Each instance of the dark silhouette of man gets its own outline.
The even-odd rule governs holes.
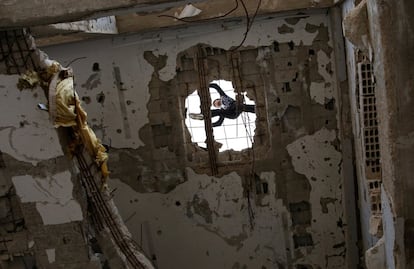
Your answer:
[[[225,118],[232,119],[236,119],[242,112],[246,112],[255,113],[255,105],[241,104],[237,102],[233,99],[225,94],[219,85],[215,83],[210,83],[208,88],[213,88],[220,94],[220,98],[214,100],[213,105],[216,109],[211,110],[211,118],[218,117],[220,118],[217,121],[212,123],[213,127],[221,126]],[[200,114],[196,114],[190,113],[190,118],[202,120],[204,115]]]

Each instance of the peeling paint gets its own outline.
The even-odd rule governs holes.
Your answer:
[[[332,90],[326,89],[325,84],[324,82],[319,83],[313,82],[311,82],[310,89],[310,95],[313,100],[318,103],[324,106],[326,99],[330,99],[333,97],[333,93]]]
[[[16,192],[22,203],[36,203],[36,207],[45,225],[52,224],[59,224],[74,221],[79,221],[83,219],[82,211],[80,205],[72,198],[73,185],[70,172],[67,171],[44,178],[36,178],[29,175],[19,176],[12,177],[12,181],[16,190]]]
[[[249,268],[272,267],[274,263],[287,264],[286,248],[290,248],[285,240],[286,230],[283,214],[288,213],[281,200],[273,199],[276,192],[274,172],[263,172],[260,177],[269,183],[269,196],[263,200],[269,205],[265,207],[254,207],[255,221],[254,228],[250,229],[248,213],[247,200],[243,195],[243,189],[241,179],[235,172],[220,178],[216,178],[205,175],[198,175],[191,170],[187,168],[188,180],[167,194],[152,193],[148,194],[139,194],[118,180],[114,179],[109,180],[113,188],[117,188],[114,199],[119,206],[121,215],[125,217],[132,215],[133,211],[141,212],[139,216],[135,215],[129,219],[127,225],[133,232],[144,221],[148,222],[154,232],[151,236],[154,240],[155,249],[160,267],[187,268],[188,263],[197,265],[198,269],[220,268],[233,265],[235,259]],[[211,223],[196,213],[194,209],[200,202],[208,206],[211,217]],[[138,199],[133,208],[125,206],[132,199]],[[185,258],[177,253],[184,247],[187,253]],[[178,249],[172,245],[179,240],[182,247]],[[134,233],[134,240],[140,240],[139,235]],[[192,214],[187,213],[187,203],[190,207]],[[174,256],[174,260],[161,258]],[[208,246],[209,255],[205,255],[205,250]],[[199,199],[193,204],[195,194]],[[258,246],[262,251],[254,252]],[[249,260],[249,256],[256,257]],[[174,226],[173,230],[168,228]]]
[[[4,152],[14,157],[15,159],[35,164],[42,160],[63,156],[63,152],[56,131],[50,122],[48,113],[37,108],[37,103],[48,103],[41,88],[36,88],[32,90],[26,90],[22,91],[18,90],[16,84],[19,76],[10,76],[0,75],[0,80],[12,86],[7,87],[7,90],[2,91],[2,98],[0,98],[0,140],[3,141],[0,145],[0,151]]]
[[[310,202],[312,206],[312,237],[315,245],[321,245],[326,251],[326,260],[320,259],[322,258],[314,253],[305,255],[299,261],[304,263],[319,264],[326,264],[326,268],[343,268],[345,256],[345,252],[344,248],[332,248],[343,241],[343,226],[336,223],[343,221],[337,217],[341,216],[343,210],[340,202],[342,199],[340,166],[342,161],[341,153],[337,151],[333,145],[336,139],[336,131],[323,128],[312,135],[303,136],[287,146],[287,150],[292,159],[292,163],[296,171],[306,176],[311,185]],[[324,196],[328,193],[332,195],[329,199],[329,203],[322,203]],[[336,227],[327,232],[323,227]]]

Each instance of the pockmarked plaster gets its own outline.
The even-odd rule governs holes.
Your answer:
[[[37,106],[39,103],[48,104],[42,88],[38,88],[20,91],[16,86],[18,79],[18,75],[0,75],[0,82],[6,86],[1,92],[0,105],[0,142],[0,151],[4,152],[12,156],[18,160],[31,163],[34,165],[41,161],[63,156],[63,153],[56,131],[49,120],[49,115],[47,111],[40,110]]]
[[[73,184],[71,180],[71,175],[69,171],[66,171],[58,174],[51,175],[46,178],[37,178],[30,175],[16,176],[12,177],[12,181],[16,190],[16,192],[22,203],[35,203],[38,211],[45,225],[66,223],[74,221],[81,221],[83,218],[82,210],[78,202],[74,200],[72,195],[73,189]]]
[[[312,221],[309,230],[312,234],[314,244],[319,246],[326,251],[327,262],[327,268],[342,268],[345,261],[345,247],[343,235],[343,221],[341,216],[343,216],[341,182],[341,167],[342,159],[341,154],[333,145],[337,138],[336,131],[323,128],[313,134],[304,136],[285,147],[291,157],[295,171],[306,176],[311,186],[310,199],[312,210]],[[314,252],[305,254],[300,261],[305,263],[318,264],[324,264],[325,257],[320,256]],[[324,205],[322,202],[327,200],[332,201]]]
[[[335,97],[335,91],[334,86],[335,80],[333,76],[333,71],[334,65],[330,57],[323,50],[319,50],[317,53],[318,70],[319,76],[320,74],[324,81],[312,81],[310,85],[310,97],[316,102],[322,105],[325,105],[327,101]]]
[[[88,114],[88,123],[102,142],[115,148],[128,148],[137,149],[144,144],[139,135],[139,130],[149,122],[147,104],[150,98],[148,87],[154,68],[144,58],[142,52],[150,49],[141,45],[122,48],[122,50],[113,49],[112,40],[104,40],[71,44],[71,49],[64,49],[68,45],[52,47],[45,50],[50,57],[65,65],[75,58],[81,58],[71,64],[75,73],[75,88],[82,101],[82,105]]]
[[[225,49],[236,47],[243,39],[245,27],[239,23],[230,22],[224,24],[209,24],[198,26],[202,28],[181,28],[174,31],[160,31],[156,33],[146,33],[96,41],[84,42],[80,44],[71,44],[71,49],[65,49],[67,45],[51,47],[45,49],[51,58],[56,59],[64,65],[79,57],[79,59],[71,64],[75,73],[75,80],[77,92],[84,100],[83,106],[88,112],[88,121],[102,142],[116,148],[130,148],[135,149],[145,145],[139,135],[139,130],[149,122],[147,105],[150,99],[150,94],[148,85],[154,72],[153,66],[145,60],[143,52],[150,51],[156,56],[166,56],[166,65],[156,73],[162,81],[168,81],[176,77],[176,58],[179,53],[197,44],[205,44]],[[306,24],[315,25],[326,24],[326,16],[321,14],[315,14],[311,16],[299,15],[292,15],[290,19],[298,20],[294,25],[288,24],[295,31],[280,34],[276,29],[286,24],[285,19],[280,17],[268,18],[257,18],[251,29],[243,46],[270,46],[276,39],[279,43],[290,42],[296,45],[312,45],[319,32],[306,30]],[[99,79],[93,83],[94,87],[89,83],[91,76]]]
[[[197,268],[203,269],[212,268],[231,268],[237,262],[250,268],[271,268],[275,264],[286,264],[289,254],[285,249],[291,249],[290,243],[286,241],[286,226],[291,221],[287,218],[288,212],[282,201],[274,198],[276,192],[275,177],[275,172],[265,172],[260,176],[269,183],[269,195],[263,199],[265,206],[257,206],[253,204],[251,209],[254,215],[253,224],[249,219],[249,206],[246,198],[243,194],[242,179],[234,172],[220,178],[197,174],[192,170],[187,168],[188,181],[178,186],[172,191],[167,194],[151,193],[144,194],[136,192],[118,179],[109,180],[112,188],[116,189],[114,199],[119,208],[121,213],[135,240],[143,241],[146,252],[156,255],[159,267],[182,268],[193,268],[189,265],[197,264]],[[143,234],[140,227],[147,227],[147,232]],[[185,259],[181,252],[185,249],[186,253]],[[181,247],[177,249],[177,241]]]

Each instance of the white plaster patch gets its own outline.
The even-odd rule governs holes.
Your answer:
[[[316,102],[322,105],[326,104],[325,103],[325,98],[330,99],[333,97],[333,91],[326,88],[325,87],[325,83],[322,82],[322,83],[311,82],[310,89],[310,97]]]
[[[55,262],[55,249],[45,249],[46,254],[48,258],[48,260],[50,264]]]
[[[315,245],[326,251],[327,260],[316,252],[305,255],[300,260],[300,262],[317,265],[326,264],[328,269],[343,268],[344,260],[343,256],[339,255],[345,249],[331,247],[337,244],[341,244],[344,240],[342,228],[337,224],[342,220],[338,219],[343,215],[343,209],[341,204],[342,198],[341,184],[342,178],[340,171],[341,159],[341,153],[336,150],[332,144],[336,137],[336,131],[323,128],[312,135],[308,135],[300,138],[287,146],[287,150],[292,159],[292,163],[296,172],[305,175],[311,184],[310,201],[312,209],[312,222],[310,231]],[[325,198],[331,201],[322,208],[322,202]]]
[[[336,138],[336,132],[333,130],[329,130],[323,128],[312,135],[305,136],[295,141],[287,146],[287,150],[292,158],[292,163],[296,171],[305,175],[308,179],[325,180],[332,179],[332,175],[339,176],[338,171],[341,158],[341,153],[337,151],[331,144]],[[325,190],[320,193],[329,193],[329,190]]]
[[[327,54],[322,50],[319,50],[317,53],[318,71],[320,75],[324,78],[325,82],[332,82],[333,79],[332,74],[329,73],[326,68],[331,62],[331,60]]]
[[[36,208],[41,216],[44,224],[47,225],[54,225],[63,223],[67,223],[75,221],[81,221],[83,218],[82,214],[82,210],[78,202],[74,200],[71,200],[63,205],[59,204],[46,203],[36,203]]]
[[[48,113],[37,108],[37,103],[48,103],[41,87],[30,90],[18,90],[16,84],[19,76],[0,75],[0,81],[5,85],[5,89],[2,89],[2,95],[0,99],[0,142],[0,150],[10,155],[14,158],[20,161],[30,162],[35,165],[40,161],[62,156],[63,153],[56,131],[50,122]]]
[[[323,77],[324,82],[311,82],[310,89],[310,94],[312,99],[318,103],[325,104],[325,99],[331,99],[335,97],[335,79],[333,75],[334,71],[334,65],[329,57],[323,50],[319,50],[317,54],[318,69],[318,73]],[[327,67],[330,65],[330,68]]]
[[[66,171],[46,178],[34,178],[30,175],[18,176],[13,177],[12,180],[17,194],[23,203],[34,202],[39,213],[42,218],[44,224],[54,224],[67,223],[73,221],[79,221],[83,219],[82,211],[80,205],[72,198],[73,185],[70,172]]]

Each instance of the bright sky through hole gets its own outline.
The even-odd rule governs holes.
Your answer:
[[[214,140],[222,144],[221,148],[219,150],[220,152],[231,149],[238,151],[252,146],[252,142],[254,137],[256,114],[244,112],[236,119],[229,119],[225,118],[223,124],[217,127],[213,127]],[[189,113],[201,113],[200,100],[196,90],[187,97],[185,105],[187,109],[185,123],[191,135],[192,142],[197,143],[200,147],[207,148],[205,141],[206,137],[204,126],[204,120],[194,120],[189,117]],[[216,80],[211,82],[218,84],[229,97],[235,99],[235,94],[232,82],[223,80]],[[211,101],[220,97],[216,90],[210,87],[210,91]],[[242,92],[244,96],[244,102],[247,104],[256,104],[251,100]],[[218,120],[218,116],[211,119],[214,122]],[[216,109],[212,105],[210,109]]]

